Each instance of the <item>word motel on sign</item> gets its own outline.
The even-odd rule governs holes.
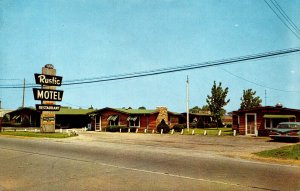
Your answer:
[[[63,92],[64,91],[55,90],[51,90],[41,89],[33,88],[34,94],[36,100],[43,100],[56,101],[60,101],[62,100]]]

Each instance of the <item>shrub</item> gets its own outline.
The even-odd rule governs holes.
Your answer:
[[[108,132],[119,132],[120,131],[120,127],[122,132],[128,131],[128,127],[122,126],[108,126],[104,129]]]
[[[232,124],[230,123],[229,123],[225,126],[228,128],[232,128]]]
[[[195,121],[191,123],[190,123],[189,127],[193,129],[193,128],[197,128],[197,124],[199,124]]]
[[[206,127],[209,128],[216,128],[217,127],[216,123],[208,123]]]
[[[107,126],[105,130],[109,132],[118,132],[120,128],[119,126]]]
[[[161,132],[162,128],[163,129],[163,133],[169,133],[170,129],[168,125],[166,123],[164,119],[159,123],[161,124],[158,124],[157,128],[157,132]]]
[[[21,127],[21,123],[17,123],[7,122],[3,122],[2,125],[2,127]]]
[[[182,130],[182,129],[186,128],[186,125],[184,124],[177,124],[173,126],[174,131],[177,132],[181,132]]]

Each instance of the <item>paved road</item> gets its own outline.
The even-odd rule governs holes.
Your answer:
[[[249,142],[254,143],[261,142],[263,148],[274,147],[273,143],[268,143],[264,140],[218,138],[202,138],[196,142],[199,137],[183,136],[137,135],[133,134],[87,133],[75,138],[65,139],[35,139],[11,138],[0,136],[0,191],[7,190],[300,190],[300,166],[282,165],[246,160],[236,157],[226,157],[222,151],[227,151],[239,142]],[[204,148],[212,148],[208,150]]]

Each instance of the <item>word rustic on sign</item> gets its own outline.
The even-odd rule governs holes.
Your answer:
[[[60,76],[55,76],[43,74],[35,74],[34,73],[35,77],[36,84],[48,85],[55,86],[61,86],[62,82],[62,77]]]
[[[63,96],[63,91],[59,90],[42,89],[34,88],[33,87],[34,99],[36,100],[53,101],[61,101]]]

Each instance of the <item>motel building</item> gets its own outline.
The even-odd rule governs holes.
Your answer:
[[[256,107],[251,109],[243,110],[238,110],[233,112],[233,130],[235,130],[241,135],[269,136],[269,132],[272,127],[276,127],[280,122],[300,122],[300,109],[284,108],[280,103],[275,106],[264,106]]]
[[[91,130],[98,131],[106,131],[107,128],[113,127],[117,127],[127,131],[130,129],[133,131],[143,132],[146,130],[149,132],[155,130],[158,124],[163,120],[168,124],[171,129],[175,124],[178,124],[181,114],[173,112],[168,111],[167,107],[158,107],[155,109],[141,109],[113,108],[105,107],[107,108],[100,109],[90,113],[89,114],[92,120],[91,126]]]

